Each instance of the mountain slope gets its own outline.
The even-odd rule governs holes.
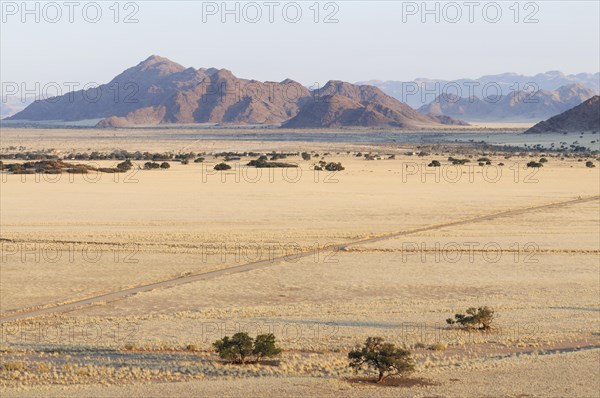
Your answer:
[[[554,91],[540,90],[534,93],[518,92],[496,98],[481,99],[477,97],[462,98],[454,95],[442,95],[432,102],[419,108],[421,112],[460,118],[471,121],[539,121],[565,111],[577,105],[594,96],[594,92],[578,84],[563,86]]]
[[[527,134],[540,133],[572,132],[591,131],[600,131],[600,96],[594,96],[581,104],[549,119],[541,122],[524,132]]]
[[[124,116],[131,112],[141,108],[158,105],[177,92],[193,87],[215,71],[214,70],[186,68],[167,59],[157,56],[152,56],[139,64],[126,70],[117,76],[110,82],[91,89],[75,91],[61,96],[37,101],[18,113],[9,118],[9,120],[29,120],[33,121],[50,120],[59,120],[72,121],[101,118],[113,116]]]
[[[283,125],[283,127],[294,128],[325,128],[350,126],[355,127],[391,127],[408,128],[439,124],[466,124],[449,118],[440,118],[436,116],[424,115],[405,104],[387,95],[377,88],[372,86],[364,85],[359,86],[339,81],[329,81],[324,87],[313,91],[311,101],[301,108],[298,114]]]

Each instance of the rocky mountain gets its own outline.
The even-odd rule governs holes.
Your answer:
[[[376,86],[389,95],[413,107],[418,108],[429,103],[436,97],[444,93],[467,98],[471,96],[482,98],[494,95],[498,89],[500,94],[506,96],[519,91],[526,91],[530,89],[554,91],[560,87],[575,84],[579,84],[597,94],[600,93],[600,73],[583,73],[571,75],[566,75],[558,71],[550,71],[530,76],[511,73],[506,73],[494,75],[487,75],[473,79],[467,78],[451,80],[419,78],[412,81],[384,81],[374,80],[356,83]]]
[[[303,106],[295,117],[284,123],[283,127],[294,128],[325,128],[351,126],[372,127],[380,127],[391,126],[401,128],[410,128],[438,124],[467,124],[450,118],[440,118],[436,116],[422,114],[405,104],[387,95],[376,87],[365,85],[356,85],[339,81],[329,81],[325,86],[312,92],[312,100]]]
[[[139,64],[124,71],[108,83],[90,89],[71,92],[60,96],[36,101],[24,110],[9,118],[9,120],[28,120],[32,121],[53,120],[71,121],[102,118],[114,116],[124,116],[133,111],[150,106],[157,106],[180,91],[192,88],[211,74],[215,73],[215,69],[202,69],[186,68],[165,58],[157,56],[152,56]]]
[[[521,91],[498,97],[491,97],[483,99],[475,96],[465,98],[454,95],[441,95],[429,104],[420,107],[419,111],[436,115],[443,115],[475,122],[486,121],[536,122],[565,111],[581,103],[595,95],[593,91],[579,84],[571,84],[551,91],[547,90],[541,90],[534,92]]]
[[[69,93],[62,96],[35,102],[22,111],[13,116],[8,120],[39,121],[58,120],[69,121],[99,119],[98,127],[122,127],[136,125],[181,124],[203,123],[225,125],[281,125],[291,128],[315,127],[319,128],[356,126],[365,127],[409,127],[464,123],[442,115],[424,115],[371,86],[360,86],[332,80],[322,88],[312,91],[290,79],[279,82],[263,82],[238,78],[226,69],[203,69],[186,68],[165,58],[154,56],[125,71],[106,84],[94,89]]]
[[[600,131],[600,96],[594,96],[581,104],[574,107],[545,121],[540,122],[525,132],[526,134],[543,133],[581,132],[586,131]]]

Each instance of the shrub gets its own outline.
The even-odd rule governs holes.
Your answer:
[[[494,310],[489,307],[485,306],[477,308],[473,307],[467,309],[465,314],[455,314],[455,319],[449,318],[445,321],[450,325],[458,324],[467,329],[473,329],[486,330],[490,329],[494,316]]]
[[[214,170],[221,170],[219,171],[226,170],[230,170],[231,168],[232,167],[225,163],[220,163],[214,166]]]
[[[252,352],[256,359],[256,362],[259,362],[262,358],[267,357],[273,357],[278,355],[281,353],[281,349],[276,346],[276,340],[274,334],[265,334],[256,336],[254,343],[254,347]]]
[[[447,349],[448,347],[448,345],[447,344],[438,342],[429,346],[428,349],[434,351],[443,351]]]
[[[227,336],[214,342],[213,345],[219,357],[235,364],[244,364],[248,362],[248,358],[254,356],[253,362],[258,362],[265,357],[272,357],[280,354],[281,349],[276,346],[275,336],[271,334],[258,335],[254,340],[245,332],[239,332],[230,337]]]
[[[17,361],[6,361],[2,366],[2,368],[8,371],[21,371],[25,368],[25,364],[23,362]]]
[[[414,370],[414,361],[411,355],[410,351],[395,347],[393,343],[385,343],[383,338],[379,337],[368,337],[363,346],[357,346],[355,350],[349,352],[348,357],[350,363],[348,365],[357,371],[365,366],[378,372],[377,383],[383,381],[387,376],[407,373]]]
[[[428,167],[440,167],[441,165],[441,163],[440,162],[436,160],[432,160],[428,165]]]
[[[526,166],[529,168],[538,168],[543,167],[543,163],[536,162],[534,161],[529,161]]]
[[[544,163],[548,162],[547,158],[543,157],[541,159],[540,157],[539,163]]]
[[[324,169],[328,171],[341,171],[345,169],[340,162],[337,163],[331,162],[324,166]]]
[[[294,167],[298,167],[297,165],[288,163],[280,162],[269,162],[263,159],[258,158],[260,159],[256,160],[253,160],[248,163],[247,166],[252,166],[258,168],[281,168]]]
[[[129,160],[127,160],[118,164],[117,164],[116,168],[120,171],[124,172],[130,170],[133,166],[132,162]]]
[[[144,165],[144,169],[148,169],[146,170],[152,169],[156,169],[160,168],[160,165],[158,163],[154,162],[146,162]]]
[[[160,164],[160,168],[163,169],[168,169],[170,168],[170,164],[167,162],[163,162]]]
[[[586,161],[586,164],[585,162],[586,167],[591,168],[595,167],[594,163],[591,161]]]
[[[310,160],[311,160],[311,155],[309,153],[305,152],[304,151],[301,155],[303,160],[307,161]]]
[[[203,157],[199,157],[193,161],[196,163],[200,163],[204,162],[205,158]]]

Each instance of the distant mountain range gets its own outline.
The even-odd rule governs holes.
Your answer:
[[[186,68],[165,58],[153,55],[136,66],[128,69],[106,84],[94,89],[69,93],[62,96],[35,102],[8,120],[37,121],[62,120],[66,121],[100,119],[98,127],[121,127],[139,125],[179,124],[260,125],[280,125],[290,128],[378,127],[410,128],[466,124],[448,117],[422,114],[372,86],[359,86],[339,81],[330,81],[322,88],[311,91],[297,82],[287,79],[281,82],[262,82],[237,78],[228,70]]]
[[[20,95],[7,95],[6,97],[2,97],[2,100],[0,100],[0,119],[2,119],[13,115],[21,111],[34,101],[34,99],[30,97],[28,98],[21,98]]]
[[[424,128],[442,125],[467,125],[462,120],[477,122],[538,122],[571,108],[594,96],[599,86],[600,74],[565,75],[559,72],[549,72],[532,76],[508,74],[484,76],[476,80],[463,79],[452,82],[441,80],[418,79],[413,82],[389,82],[372,81],[367,84],[354,84],[333,80],[313,91],[290,79],[279,82],[264,82],[238,78],[230,70],[211,68],[186,68],[164,57],[152,56],[137,65],[126,70],[107,83],[95,88],[73,92],[57,97],[39,100],[27,105],[16,101],[2,102],[2,117],[13,115],[4,120],[24,123],[57,121],[62,122],[87,121],[102,127],[117,127],[168,124],[251,125],[283,126],[289,128],[390,127],[401,128]],[[483,96],[482,88],[487,84],[495,89],[487,90],[488,97]],[[416,92],[413,96],[406,93],[407,87]],[[405,103],[418,107],[418,112]],[[496,97],[498,87],[503,94]],[[532,95],[530,90],[540,88]],[[462,96],[452,92],[463,92]]]
[[[600,131],[600,96],[595,96],[573,108],[568,110],[545,121],[540,122],[525,132],[526,134],[543,133],[583,132],[596,131]]]
[[[575,84],[579,84],[597,94],[600,93],[600,73],[581,73],[573,75],[566,75],[558,71],[550,71],[531,76],[508,73],[493,75],[487,75],[474,79],[467,78],[451,80],[419,78],[412,81],[387,81],[373,80],[356,83],[376,86],[389,95],[413,107],[418,108],[429,103],[442,94],[453,95],[467,98],[473,96],[483,98],[498,95],[506,96],[519,91],[544,90],[555,90],[560,87]]]
[[[458,118],[473,122],[505,121],[516,122],[537,122],[563,112],[587,100],[595,95],[593,91],[580,84],[576,83],[560,87],[556,90],[540,90],[536,92],[529,92],[521,91],[502,96],[482,99],[478,97],[459,97],[455,95],[441,95],[430,103],[419,108],[421,112]]]

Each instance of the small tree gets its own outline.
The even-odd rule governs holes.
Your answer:
[[[222,339],[215,341],[213,345],[220,358],[230,361],[232,363],[244,364],[253,351],[253,342],[250,336],[244,332],[239,332],[230,337],[226,336]]]
[[[268,334],[258,335],[254,340],[246,332],[240,332],[233,335],[231,338],[227,336],[222,339],[215,341],[213,345],[220,358],[225,359],[232,363],[240,364],[244,364],[248,362],[248,358],[254,356],[252,362],[259,362],[262,358],[278,356],[282,351],[276,344],[276,340],[274,334]]]
[[[302,152],[301,157],[302,155],[302,159],[306,161],[311,160],[311,156],[310,154],[306,152]]]
[[[414,361],[411,355],[410,351],[395,347],[393,343],[385,343],[383,338],[379,337],[368,337],[363,346],[357,346],[355,350],[349,352],[348,357],[350,363],[348,365],[357,371],[365,366],[376,370],[378,374],[377,382],[380,383],[388,376],[412,372],[414,369]]]
[[[440,162],[436,160],[432,160],[428,165],[428,167],[440,167],[441,165],[441,163]]]
[[[455,319],[449,318],[445,321],[450,325],[459,324],[467,329],[471,329],[476,328],[480,330],[487,330],[491,328],[491,324],[494,318],[494,310],[489,307],[486,306],[477,308],[473,307],[467,309],[465,314],[455,314]]]
[[[262,358],[269,357],[273,357],[278,355],[281,353],[281,349],[276,346],[276,340],[274,334],[265,334],[256,336],[254,343],[254,347],[252,353],[255,357],[256,362],[259,362]]]
[[[167,162],[163,162],[160,164],[160,168],[163,169],[168,169],[170,168],[170,164]]]

